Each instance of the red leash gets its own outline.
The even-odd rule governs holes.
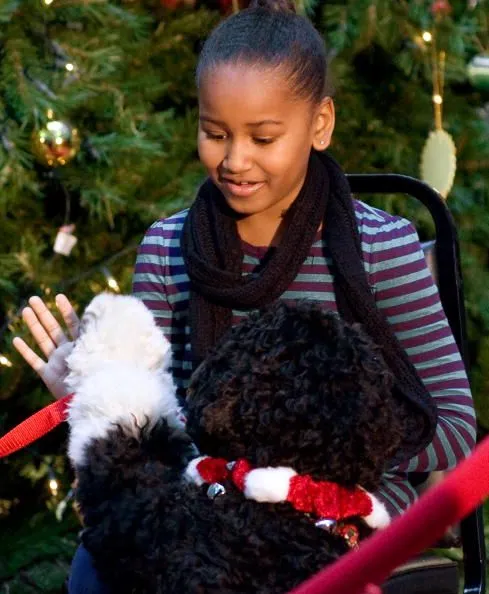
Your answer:
[[[67,411],[68,405],[74,395],[70,394],[58,400],[35,413],[10,431],[0,439],[0,458],[5,457],[29,445],[43,436],[67,419]]]
[[[293,590],[288,594],[363,594],[367,584],[382,584],[396,568],[430,546],[443,535],[446,529],[459,521],[481,503],[483,499],[489,495],[489,437],[483,440],[471,456],[450,473],[444,481],[427,492],[402,515],[395,519],[391,525],[376,533],[362,544],[358,550],[349,553],[329,567],[323,570]]]

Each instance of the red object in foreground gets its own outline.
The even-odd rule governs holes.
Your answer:
[[[447,528],[456,523],[478,506],[489,493],[489,437],[484,439],[471,456],[450,473],[444,481],[427,492],[401,516],[394,520],[390,526],[376,533],[362,544],[358,550],[349,553],[331,566],[323,570],[290,592],[288,594],[362,594],[375,584],[382,584],[396,568],[430,546],[443,535]]]
[[[58,400],[42,409],[31,416],[14,428],[0,439],[0,458],[5,457],[29,445],[53,429],[67,418],[67,411],[68,405],[72,398],[71,394]]]

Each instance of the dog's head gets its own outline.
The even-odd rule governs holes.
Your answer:
[[[157,325],[151,313],[140,300],[134,297],[104,293],[95,297],[86,308],[81,320],[79,336],[71,353],[66,359],[69,370],[68,382],[71,390],[75,391],[82,380],[109,363],[127,363],[134,367],[154,371],[167,372],[171,358],[170,345]]]
[[[334,313],[322,311],[317,305],[305,302],[293,306],[280,302],[261,312],[253,314],[230,330],[222,341],[193,374],[188,393],[188,431],[204,454],[230,459],[245,458],[257,466],[290,466],[300,473],[349,485],[359,484],[369,489],[376,488],[381,475],[400,442],[401,427],[392,395],[393,379],[378,348],[359,326],[346,324]]]

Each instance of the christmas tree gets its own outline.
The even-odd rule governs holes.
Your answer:
[[[485,0],[435,0],[391,1],[353,0],[348,2],[332,1],[316,6],[315,21],[324,35],[332,56],[332,68],[336,85],[337,124],[332,151],[348,172],[396,172],[428,180],[444,178],[447,203],[456,220],[461,246],[468,325],[471,380],[481,430],[489,427],[489,403],[487,399],[489,384],[489,251],[489,147],[487,140],[489,133],[489,3]],[[422,239],[432,238],[434,234],[427,211],[398,196],[377,200],[377,206],[410,218],[416,225]],[[449,155],[444,155],[435,148],[435,164],[420,165],[429,134],[436,130],[453,142]],[[455,172],[455,152],[457,164],[453,188],[451,182]]]
[[[200,44],[219,18],[219,11],[171,2],[100,0],[1,0],[0,7],[0,206],[2,213],[0,251],[0,435],[52,400],[44,387],[11,347],[13,335],[26,336],[20,313],[29,295],[40,294],[54,311],[54,296],[59,290],[67,293],[79,309],[102,289],[130,293],[131,276],[137,246],[146,228],[155,220],[183,207],[191,200],[203,175],[196,153],[196,96],[194,70]],[[0,543],[0,583],[8,584],[9,592],[59,591],[74,549],[74,537],[79,526],[69,498],[72,477],[65,455],[65,428],[60,429],[32,447],[0,462],[0,531],[11,535]]]
[[[55,292],[64,291],[80,310],[97,293],[106,289],[128,293],[136,248],[148,224],[189,204],[204,174],[196,155],[196,94],[193,72],[200,44],[220,16],[219,10],[239,9],[238,2],[223,2],[202,6],[171,0],[43,0],[0,0],[0,206],[3,213],[0,256],[0,434],[52,400],[48,393],[10,345],[13,335],[25,335],[20,313],[29,295],[40,294],[52,309]],[[489,385],[489,249],[489,9],[488,0],[354,0],[301,3],[327,41],[336,91],[337,126],[331,151],[348,172],[399,172],[417,177],[441,174],[426,167],[421,173],[420,159],[431,131],[440,131],[453,140],[446,162],[438,163],[447,181],[443,192],[454,215],[461,239],[472,369],[471,378],[482,430],[489,425],[489,407],[485,398]],[[0,543],[0,582],[12,592],[58,592],[75,547],[79,523],[70,501],[71,473],[64,454],[66,429],[61,427],[27,450],[0,462],[0,528],[11,536]],[[374,204],[414,220],[423,240],[434,234],[426,211],[399,197],[387,196]]]

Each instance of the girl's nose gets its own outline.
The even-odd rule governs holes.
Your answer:
[[[251,158],[247,149],[247,148],[243,142],[230,141],[226,147],[226,153],[222,163],[223,168],[230,173],[237,174],[248,171],[251,167]]]

